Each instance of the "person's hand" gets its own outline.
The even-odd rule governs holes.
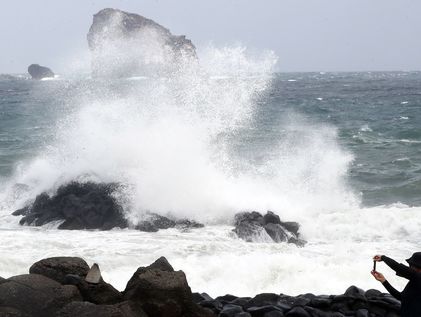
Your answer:
[[[384,283],[386,280],[383,274],[376,271],[371,271],[371,273],[377,281],[382,282],[380,283]]]
[[[380,262],[382,261],[382,256],[380,255],[376,255],[373,257],[373,261]]]

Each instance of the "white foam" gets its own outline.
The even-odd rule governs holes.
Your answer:
[[[127,282],[138,267],[148,265],[161,256],[166,256],[175,269],[183,270],[193,291],[207,292],[213,296],[229,293],[240,296],[252,296],[261,292],[285,293],[293,295],[309,292],[320,294],[341,294],[349,285],[356,285],[365,289],[376,288],[383,290],[381,285],[371,277],[372,256],[379,253],[389,255],[399,261],[409,257],[419,246],[420,209],[401,206],[386,206],[339,213],[332,213],[310,217],[303,223],[302,232],[309,242],[303,249],[286,243],[248,243],[234,237],[229,226],[211,226],[188,232],[180,232],[174,229],[162,230],[156,233],[137,232],[132,230],[92,231],[62,231],[51,229],[22,227],[0,229],[0,237],[1,241],[0,276],[5,277],[26,273],[32,263],[42,258],[59,255],[80,256],[86,259],[88,264],[99,263],[104,280],[111,283],[120,290],[124,289]],[[399,289],[403,287],[405,280],[397,278],[393,272],[380,262],[378,270],[384,273],[390,282]]]

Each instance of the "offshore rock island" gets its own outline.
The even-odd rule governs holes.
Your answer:
[[[197,59],[195,47],[189,39],[182,35],[178,36],[172,34],[170,30],[151,20],[140,15],[110,8],[106,8],[95,14],[93,18],[93,22],[87,35],[88,42],[92,55],[92,77],[113,78],[140,76],[154,76],[165,75],[178,70],[186,62]]]

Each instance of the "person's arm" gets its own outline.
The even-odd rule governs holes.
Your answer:
[[[383,285],[390,294],[398,300],[401,300],[401,292],[400,292],[393,287],[386,279],[384,282],[382,282]]]
[[[417,273],[409,267],[397,262],[394,260],[382,254],[381,259],[381,260],[385,262],[389,267],[395,271],[397,275],[408,279],[413,279],[417,278]]]

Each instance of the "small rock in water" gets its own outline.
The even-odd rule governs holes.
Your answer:
[[[92,284],[98,284],[101,280],[101,273],[98,264],[94,263],[86,276],[85,281]]]
[[[233,231],[237,234],[238,237],[248,242],[266,242],[271,241],[279,243],[280,242],[285,242],[294,244],[298,246],[304,246],[306,242],[299,238],[299,224],[295,222],[282,222],[278,216],[269,210],[266,215],[263,216],[259,213],[254,211],[252,212],[243,212],[235,215],[235,227]]]
[[[47,67],[41,66],[37,64],[31,64],[28,68],[28,73],[31,75],[32,79],[36,79],[39,80],[45,78],[54,78],[55,74],[52,71],[52,70]]]

